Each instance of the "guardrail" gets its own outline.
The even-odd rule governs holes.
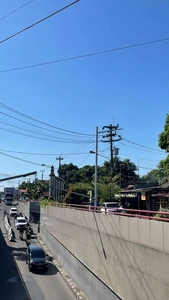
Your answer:
[[[145,219],[154,220],[160,221],[169,222],[169,212],[157,211],[143,210],[133,209],[121,208],[117,208],[117,210],[112,212],[108,211],[108,212],[105,210],[104,214],[108,215],[112,214],[114,215],[118,215],[126,217],[132,217]],[[75,204],[59,203],[55,201],[51,201],[50,204],[52,206],[56,206],[64,208],[76,209],[77,210],[93,212],[97,213],[101,213],[100,208],[101,210],[101,206],[94,206],[89,204],[85,205]],[[22,201],[18,200],[18,202],[26,203],[26,201]]]
[[[99,206],[96,207],[91,205],[85,205],[58,203],[52,202],[51,206],[58,206],[64,208],[76,209],[77,210],[93,212],[98,213],[103,213],[107,215],[113,214],[114,215],[118,215],[128,217],[140,218],[145,219],[162,221],[167,222],[169,222],[169,212],[157,211],[144,210],[132,209],[122,208],[118,208],[115,210],[111,212],[109,211],[102,212],[100,211],[101,207]]]

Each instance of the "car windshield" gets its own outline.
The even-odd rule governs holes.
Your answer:
[[[116,203],[111,203],[107,204],[108,209],[109,208],[113,208],[118,207],[120,206]]]
[[[18,220],[18,223],[25,223],[27,221],[23,219],[20,220]]]
[[[13,212],[16,212],[18,210],[14,208],[11,208],[12,213]]]
[[[34,258],[45,258],[45,252],[43,250],[39,249],[38,250],[32,251],[31,257]]]

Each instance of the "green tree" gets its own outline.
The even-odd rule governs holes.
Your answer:
[[[117,175],[111,179],[111,180],[107,177],[104,178],[105,181],[103,181],[100,179],[99,178],[98,185],[98,196],[100,200],[100,203],[112,201],[115,201],[116,199],[116,195],[120,190],[119,183],[118,185],[119,180],[119,176]]]
[[[45,181],[39,180],[35,180],[37,181],[29,182],[23,182],[20,184],[19,189],[27,189],[27,196],[31,199],[36,199],[40,197],[40,195],[41,197],[44,191],[48,191],[49,189],[49,183]]]
[[[89,200],[88,191],[92,189],[93,187],[91,185],[82,183],[78,183],[71,185],[68,189],[68,191],[64,199],[65,204],[66,203],[77,204],[82,204],[84,202],[88,202]]]
[[[139,182],[149,186],[158,185],[159,183],[160,178],[158,169],[155,169],[151,171],[141,177]]]
[[[72,183],[80,181],[80,179],[78,173],[79,168],[75,165],[72,164],[74,163],[69,163],[71,164],[64,164],[60,165],[58,172],[59,170],[59,176],[67,183]]]
[[[158,144],[161,149],[166,150],[166,152],[169,152],[169,113],[167,113],[166,119],[165,121],[163,133],[162,131],[159,135],[158,141]]]

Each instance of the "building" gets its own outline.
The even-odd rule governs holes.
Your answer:
[[[129,189],[126,189],[120,192],[121,202],[123,206],[123,207],[128,208],[144,210],[158,211],[161,208],[169,209],[169,182],[162,185],[152,187],[140,188],[134,188],[134,186],[130,186]]]
[[[63,203],[65,192],[65,183],[63,179],[59,177],[55,176],[54,171],[54,166],[51,167],[51,172],[49,176],[50,177],[49,182],[49,197],[56,201]]]

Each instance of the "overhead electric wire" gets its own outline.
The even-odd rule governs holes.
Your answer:
[[[53,139],[49,139],[36,136],[34,136],[18,132],[4,128],[0,127],[0,129],[5,131],[14,133],[20,135],[29,137],[41,140],[43,140],[55,142],[68,143],[72,143],[77,144],[84,143],[84,141],[78,141],[80,142],[76,141],[66,141]]]
[[[29,116],[14,109],[6,105],[5,105],[1,102],[0,101],[0,106],[8,110],[12,111],[12,112],[22,116],[36,122],[52,128],[53,128],[66,132],[75,134],[85,136],[93,136],[95,135],[81,133],[68,130],[58,127],[57,127],[53,125],[49,125],[51,124],[46,123],[34,118]]]
[[[11,158],[19,160],[25,162],[33,164],[38,166],[42,166],[42,164],[39,164],[34,162],[30,162],[30,161],[19,158],[16,157],[8,154],[6,154],[2,152],[0,152],[0,154],[5,155],[3,156],[7,156]]]
[[[149,147],[148,147],[144,145],[139,144],[128,140],[124,138],[123,139],[123,140],[128,142],[129,143],[139,146],[144,148],[158,152],[162,154],[163,153],[164,155],[164,151],[158,150],[160,149],[156,149]]]
[[[85,54],[75,56],[61,59],[45,62],[29,65],[13,68],[2,70],[0,70],[0,74],[1,73],[16,71],[31,68],[38,67],[46,65],[58,63],[74,60],[90,57],[100,55],[118,51],[124,50],[137,47],[149,45],[162,42],[169,41],[169,37],[161,39],[159,39],[141,43],[124,46],[101,51]]]
[[[126,157],[124,158],[128,157],[136,159],[140,161],[142,160],[145,161],[150,161],[157,162],[158,164],[159,160],[145,159],[132,156],[131,156],[127,154],[122,153],[120,152],[122,156]],[[123,158],[122,160],[124,160]]]
[[[73,136],[73,133],[72,135],[69,133],[65,133],[57,131],[56,131],[46,128],[33,124],[17,118],[5,113],[0,111],[0,115],[1,114],[8,117],[9,118],[16,120],[25,124],[27,124],[33,127],[48,131],[62,135],[60,134],[62,134],[66,136]],[[79,135],[79,137],[84,137],[84,134],[83,136]]]
[[[14,37],[33,27],[42,22],[61,12],[66,9],[80,1],[81,0],[77,0],[60,9],[51,14],[36,22],[17,32],[14,34],[0,41],[0,45],[1,44]]]
[[[86,158],[79,164],[79,166],[83,164],[84,162],[84,161],[88,160],[87,159],[90,155],[89,153]]]
[[[35,0],[32,0],[28,2],[19,7],[8,14],[3,17],[0,18],[0,21],[10,16],[21,9],[29,4]]]
[[[158,152],[154,152],[143,149],[142,149],[128,145],[124,143],[122,143],[122,145],[126,145],[125,146],[133,148],[133,149],[137,149],[138,150],[147,152],[155,154],[166,154],[164,152],[160,153]]]
[[[60,140],[58,141],[61,141],[69,143],[69,142],[71,143],[75,142],[73,143],[80,143],[78,142],[82,143],[80,142],[84,143],[84,141],[78,140],[69,139],[65,139],[61,137],[57,137],[49,135],[46,134],[41,132],[35,131],[20,127],[16,125],[12,124],[10,124],[1,120],[0,119],[0,123],[3,124],[10,126],[10,127],[18,129],[25,132],[25,131],[28,132],[35,134],[37,134],[40,139],[39,135],[44,136],[49,138],[49,140],[51,139],[55,139],[56,142],[57,141],[59,140],[56,140],[56,138]],[[86,141],[87,144],[90,141]],[[7,129],[6,126],[5,129]],[[19,131],[18,133],[20,133]],[[2,130],[2,127],[1,128]],[[22,135],[22,132],[21,133]]]

